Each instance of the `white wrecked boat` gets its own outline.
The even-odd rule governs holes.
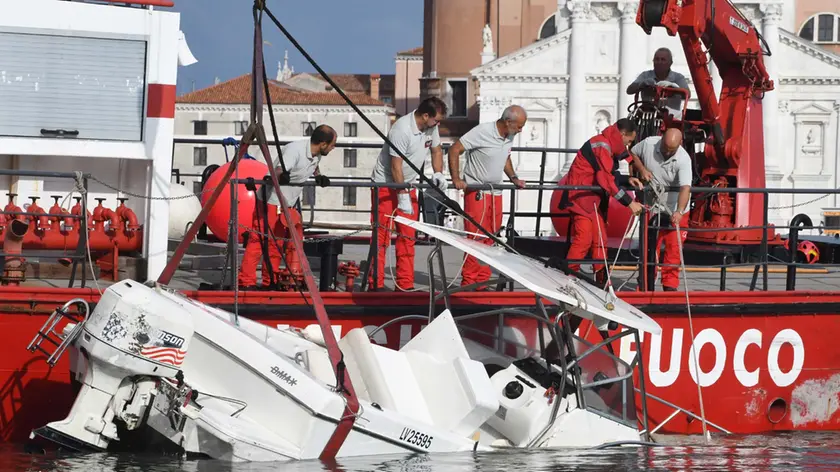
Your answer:
[[[73,300],[55,313],[29,346],[34,351],[49,332],[56,332],[70,305],[81,304],[86,317],[63,327],[63,341],[48,360],[53,365],[66,348],[70,350],[72,370],[83,385],[67,418],[38,428],[33,435],[75,450],[106,450],[116,442],[148,442],[151,435],[184,451],[230,461],[274,461],[316,459],[328,448],[336,448],[336,457],[422,452],[486,451],[499,447],[589,447],[614,442],[636,442],[647,433],[637,422],[633,376],[639,364],[639,354],[629,365],[603,348],[606,341],[594,346],[574,336],[568,325],[571,315],[589,319],[602,326],[612,322],[626,328],[619,336],[661,332],[657,324],[642,312],[602,290],[550,268],[539,261],[472,241],[443,227],[405,220],[400,221],[473,255],[535,293],[534,312],[509,312],[507,316],[527,316],[542,322],[540,346],[520,346],[511,357],[503,342],[487,345],[466,338],[458,328],[467,329],[448,310],[431,317],[429,324],[398,351],[377,345],[363,328],[351,329],[338,343],[343,359],[336,371],[319,330],[278,330],[201,303],[159,285],[124,281],[109,287],[91,313],[83,301]],[[354,391],[360,408],[350,419],[344,415],[349,390]],[[343,443],[336,439],[337,424],[352,424]],[[643,372],[638,374],[644,406]],[[463,317],[497,316],[500,311]]]

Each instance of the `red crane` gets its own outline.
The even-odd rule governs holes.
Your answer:
[[[636,21],[649,35],[654,27],[664,27],[670,36],[679,36],[688,64],[701,110],[686,110],[679,119],[666,116],[662,126],[682,126],[689,154],[694,156],[696,178],[701,186],[749,188],[765,188],[765,179],[762,99],[765,92],[773,90],[774,85],[764,66],[763,55],[771,55],[763,39],[752,23],[728,0],[641,0]],[[759,193],[740,193],[735,196],[725,193],[694,195],[694,206],[690,214],[690,227],[709,231],[689,231],[688,240],[721,243],[756,243],[762,241],[762,229],[746,229],[734,231],[719,231],[724,228],[761,227],[764,223],[764,195]],[[723,79],[720,100],[716,96],[708,66],[710,60],[714,63]],[[771,242],[778,238],[772,229],[767,229],[767,240]],[[696,153],[693,144],[700,142],[705,144],[703,152]],[[669,93],[657,88],[657,94]]]

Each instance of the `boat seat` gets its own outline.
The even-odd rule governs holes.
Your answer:
[[[499,405],[494,388],[482,364],[467,358],[465,346],[449,313],[438,317],[420,333],[427,336],[414,338],[400,350],[396,351],[371,343],[365,330],[361,327],[352,330],[338,343],[344,354],[347,371],[360,399],[375,403],[381,407],[430,425],[461,435],[469,437],[498,410]]]

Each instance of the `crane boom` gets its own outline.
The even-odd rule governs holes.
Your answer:
[[[700,113],[688,113],[680,123],[686,135],[700,135],[705,146],[702,152],[695,154],[693,149],[688,149],[695,159],[695,167],[701,186],[765,188],[765,180],[762,100],[764,93],[773,90],[774,85],[764,65],[763,56],[770,54],[763,39],[752,23],[728,0],[641,0],[636,21],[649,35],[654,27],[663,27],[670,36],[679,36],[700,106]],[[710,230],[689,233],[689,239],[725,243],[754,243],[762,240],[762,229],[746,229],[734,231],[719,231],[724,228],[759,227],[764,224],[764,195],[755,193],[738,193],[733,204],[731,194],[696,195],[690,218],[692,228]],[[709,68],[709,60],[715,64],[722,78],[720,99],[716,96]],[[768,230],[767,240],[774,239],[772,230]]]

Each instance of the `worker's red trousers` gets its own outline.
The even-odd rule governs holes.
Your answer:
[[[662,280],[662,286],[675,289],[679,287],[680,279],[680,261],[679,244],[677,240],[678,235],[676,229],[662,229],[658,232],[656,247],[656,254],[657,260],[667,265],[661,268]],[[679,236],[684,244],[686,240],[688,232],[683,228],[687,228],[689,223],[689,214],[684,214],[680,222],[680,227]],[[660,256],[660,249],[664,241],[664,254]],[[666,217],[663,215],[661,227],[665,225]],[[653,266],[654,274],[653,278],[655,281],[656,266]]]
[[[467,190],[464,196],[464,211],[484,228],[493,234],[497,233],[501,227],[503,207],[502,195],[493,195],[489,192],[485,191]],[[489,280],[492,274],[490,267],[483,264],[473,256],[465,255],[465,259],[463,264],[461,286],[464,286]],[[487,237],[474,225],[465,219],[464,228],[466,232],[480,234],[478,235],[469,235],[469,239],[476,239],[487,245],[493,245],[493,240]],[[480,200],[476,200],[476,195],[481,195]],[[480,286],[476,288],[481,290],[486,287]]]
[[[409,215],[398,210],[398,189],[384,188],[371,190],[371,199],[372,205],[378,205],[378,218],[377,241],[378,242],[376,284],[374,284],[374,271],[370,270],[368,284],[371,289],[382,288],[386,277],[385,267],[386,251],[390,243],[392,233],[397,232],[397,238],[395,244],[396,262],[395,289],[409,290],[414,288],[415,229],[394,222],[394,217],[401,216],[417,221],[419,210],[416,190],[410,190],[413,214]],[[372,210],[371,215],[371,222],[373,223],[374,213]]]
[[[258,264],[263,261],[262,278],[262,285],[267,288],[270,284],[270,273],[273,272],[275,281],[278,280],[279,270],[282,261],[278,246],[284,249],[286,260],[286,265],[292,275],[300,275],[301,271],[299,258],[291,241],[283,241],[291,238],[290,228],[282,214],[277,213],[278,206],[269,204],[265,205],[265,210],[262,202],[258,201],[253,216],[252,227],[257,231],[249,231],[248,240],[238,276],[238,282],[241,287],[256,286],[256,273]],[[266,220],[263,216],[263,211],[267,212],[267,218],[268,226],[276,239],[269,237],[267,244],[271,271],[265,267],[260,233],[266,234],[265,225]],[[288,208],[292,221],[291,226],[302,240],[303,233],[300,215],[296,209]]]
[[[604,244],[606,244],[605,222],[597,212],[593,212],[586,216],[576,214],[572,214],[570,237],[570,244],[567,256],[567,260],[575,260],[586,259],[591,248],[592,251],[592,258],[596,261],[604,261]],[[570,263],[569,268],[575,271],[580,271],[580,263]],[[604,264],[593,263],[595,272],[604,269]],[[602,233],[599,236],[599,227]]]

